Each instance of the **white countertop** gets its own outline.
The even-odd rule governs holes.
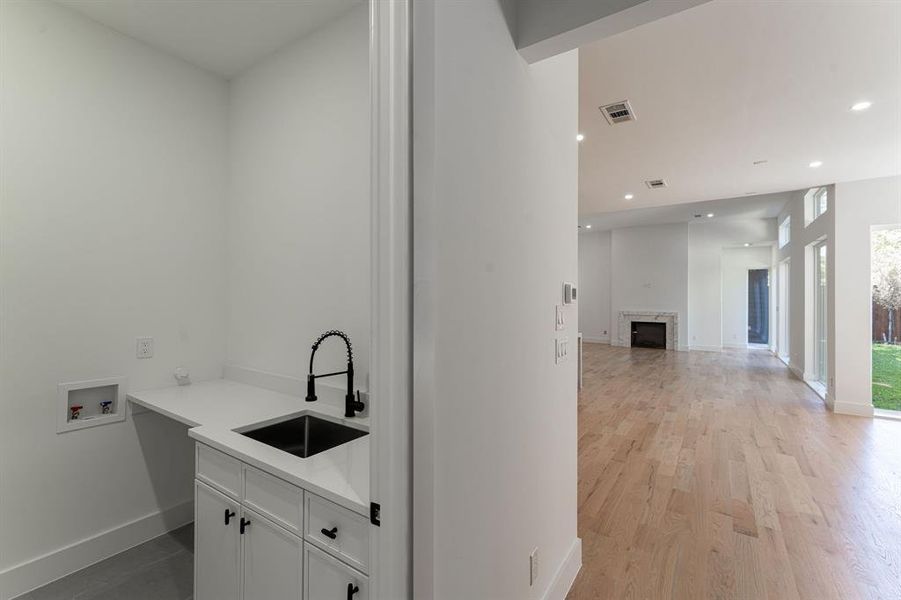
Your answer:
[[[225,379],[219,379],[187,385],[130,393],[126,396],[134,403],[190,426],[189,436],[251,465],[326,498],[365,516],[369,516],[369,436],[364,436],[308,458],[299,458],[233,431],[256,424],[283,420],[288,417],[312,414],[369,431],[369,419],[365,417],[345,418],[341,409],[323,402],[307,403],[301,398]]]

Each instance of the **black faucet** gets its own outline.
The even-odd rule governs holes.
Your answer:
[[[354,372],[352,347],[349,337],[343,332],[336,330],[330,330],[321,335],[312,346],[308,376],[306,402],[312,402],[317,400],[315,389],[315,379],[325,377],[347,374],[347,393],[345,397],[345,417],[354,417],[356,412],[365,410],[365,404],[359,400],[359,391],[355,399],[353,381]],[[347,351],[347,369],[343,371],[314,375],[313,368],[315,354],[322,342],[326,339],[334,336],[342,338],[346,345]]]

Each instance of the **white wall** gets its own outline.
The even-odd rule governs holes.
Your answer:
[[[229,320],[228,362],[235,365],[302,378],[307,374],[311,343],[328,328],[346,331],[353,341],[357,387],[367,388],[370,319],[369,108],[368,9],[364,4],[334,22],[258,64],[232,81],[229,127],[231,189],[228,202]],[[346,354],[339,339],[326,341],[316,358],[317,373],[344,369]],[[343,377],[318,382],[343,387]]]
[[[687,294],[687,311],[680,313],[680,348],[689,345],[692,349],[718,351],[725,345],[745,345],[745,337],[737,332],[747,324],[739,324],[736,318],[746,319],[746,276],[740,281],[734,277],[724,279],[724,252],[729,249],[750,250],[736,255],[748,258],[737,268],[771,268],[773,258],[772,243],[776,236],[775,219],[725,219],[696,223],[624,228],[607,231],[579,232],[580,299],[579,304],[579,328],[588,341],[608,341],[609,337],[602,334],[605,329],[615,336],[619,311],[644,307],[655,310],[682,310],[673,307],[684,306],[683,294]],[[775,331],[775,313],[771,310],[771,337]],[[731,332],[724,336],[724,324],[728,324]],[[728,286],[728,298],[724,298],[724,284]],[[743,243],[751,243],[755,247],[744,249]],[[622,282],[618,290],[615,281]],[[771,293],[771,308],[775,300]]]
[[[581,230],[578,237],[579,269],[578,329],[583,335],[584,341],[606,343],[610,341],[611,257],[611,235],[609,231],[588,232]]]
[[[614,340],[619,335],[618,326],[619,312],[626,310],[655,310],[679,313],[679,349],[688,349],[688,224],[682,223],[617,229],[611,232],[611,334]]]
[[[55,5],[39,1],[3,1],[0,46],[2,143],[0,205],[0,329],[0,403],[4,417],[0,423],[0,595],[5,598],[158,533],[190,515],[192,455],[184,429],[167,419],[146,413],[121,423],[56,435],[56,385],[63,382],[125,374],[132,389],[171,385],[173,368],[187,366],[196,381],[220,376],[225,354],[225,242],[222,203],[226,187],[226,83]],[[155,337],[154,358],[135,359],[135,337]],[[111,529],[118,532],[61,552],[56,551]],[[174,506],[165,523],[152,517]]]
[[[414,598],[424,599],[490,598],[494,599],[563,598],[580,555],[576,529],[577,445],[576,360],[554,364],[554,309],[561,302],[562,282],[577,279],[577,55],[572,52],[529,67],[516,51],[498,2],[418,2],[414,14],[414,213],[415,217],[414,488]],[[535,586],[529,587],[529,552],[539,548],[541,571]],[[567,336],[575,340],[577,312],[569,306]]]
[[[723,316],[724,306],[723,287],[724,281],[722,264],[724,248],[741,247],[744,243],[767,244],[776,238],[775,221],[771,219],[732,219],[728,220],[714,220],[689,224],[688,262],[689,308],[688,329],[690,346],[694,349],[718,351],[727,342],[740,343],[723,334]]]
[[[724,346],[746,348],[748,343],[748,271],[752,269],[770,269],[772,257],[771,246],[743,248],[728,248],[722,251],[722,337]],[[771,306],[769,313],[771,324],[774,313]]]
[[[835,294],[835,330],[834,345],[838,350],[834,373],[835,412],[865,415],[872,414],[871,360],[872,318],[870,269],[871,251],[871,227],[876,226],[901,224],[901,177],[885,178],[836,184],[834,201],[836,253],[835,258],[835,277],[838,284]]]

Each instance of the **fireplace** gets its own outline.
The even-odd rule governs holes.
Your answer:
[[[652,323],[660,324],[665,326],[665,350],[678,350],[682,349],[679,345],[679,313],[672,311],[623,310],[619,312],[616,333],[611,340],[612,345],[623,347],[628,347],[636,345],[632,341],[633,323],[641,323],[645,324]]]
[[[631,346],[636,347],[662,349],[666,349],[667,345],[666,343],[667,339],[666,323],[656,322],[650,322],[632,321],[631,326]]]

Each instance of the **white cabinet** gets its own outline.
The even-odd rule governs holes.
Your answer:
[[[239,526],[239,516],[240,508],[236,502],[197,480],[195,484],[195,600],[239,600],[240,553]]]
[[[244,509],[245,531],[242,537],[243,555],[243,599],[248,600],[301,600],[302,594],[303,573],[301,568],[303,557],[303,544],[301,539],[250,510]]]
[[[196,458],[195,503],[195,599],[200,600],[368,600],[369,523],[367,518],[202,444],[198,444]]]
[[[367,577],[333,557],[323,552],[308,543],[305,548],[305,570],[308,574],[305,591],[305,598],[309,600],[368,600],[368,581]]]

